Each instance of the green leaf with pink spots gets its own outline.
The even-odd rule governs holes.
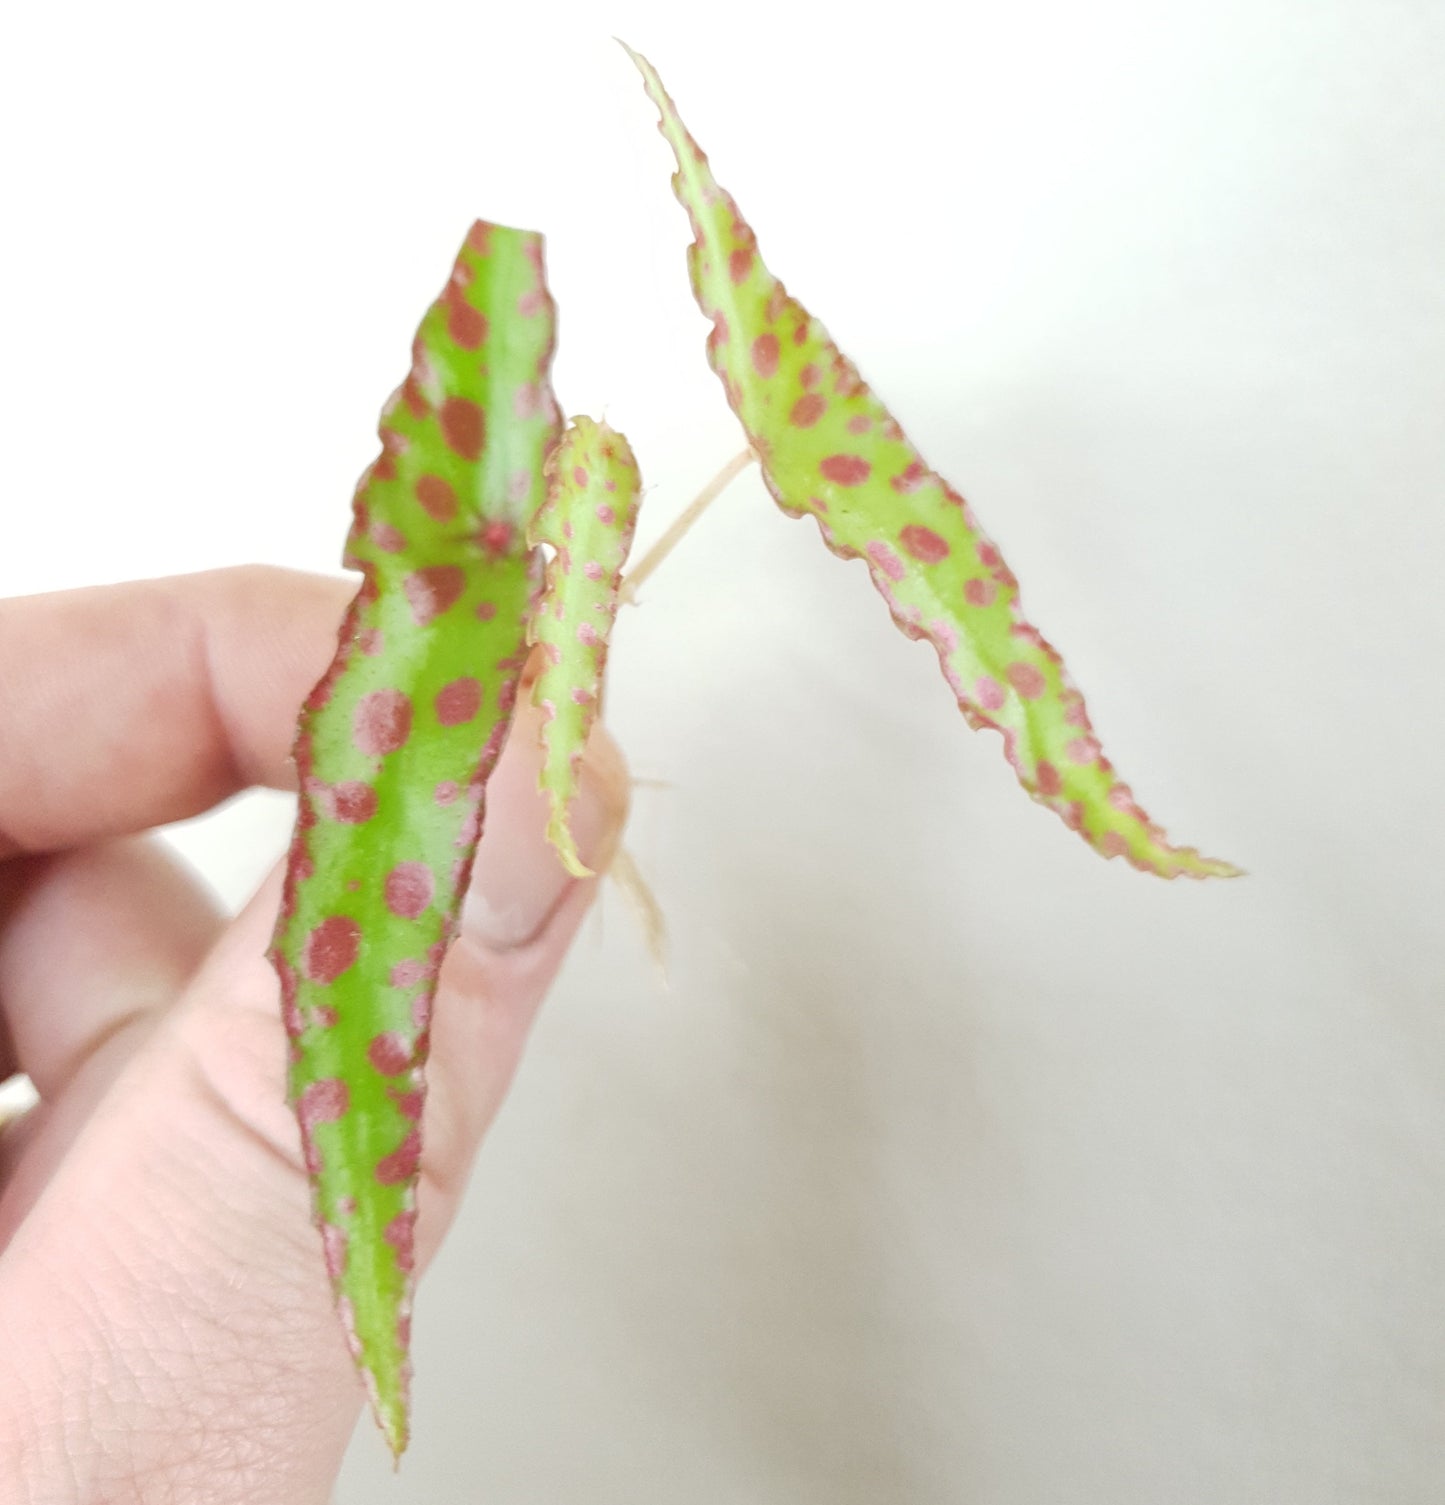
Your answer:
[[[1162,875],[1229,876],[1233,866],[1169,844],[1106,760],[1059,654],[1021,614],[1017,581],[961,496],[926,465],[903,431],[822,328],[763,265],[753,232],[720,186],[648,61],[628,48],[661,115],[660,128],[678,160],[673,189],[690,218],[695,239],[688,253],[693,292],[712,325],[707,352],[757,455],[773,498],[792,516],[813,515],[830,550],[845,558],[861,557],[903,632],[933,645],[963,714],[973,727],[997,729],[1022,787],[1107,856],[1123,855],[1137,867]]]
[[[625,438],[606,424],[576,417],[548,461],[549,497],[529,531],[530,543],[550,545],[556,552],[547,569],[546,592],[530,627],[530,641],[542,648],[542,665],[533,689],[533,703],[543,714],[541,788],[551,804],[548,837],[570,873],[581,878],[592,873],[580,860],[567,815],[576,792],[583,750],[599,709],[610,633],[618,606],[618,590],[641,504],[638,467]]]
[[[337,657],[304,706],[296,746],[301,798],[272,958],[280,979],[291,1052],[290,1080],[326,1259],[343,1323],[379,1422],[397,1455],[407,1442],[410,1310],[424,1064],[438,970],[452,935],[482,824],[483,790],[510,724],[526,647],[526,623],[540,584],[540,559],[525,533],[544,497],[544,459],[561,426],[549,378],[555,323],[537,234],[479,223],[470,232],[443,293],[427,312],[415,340],[410,374],[382,413],[381,454],[357,486],[344,562],[364,579],[342,627]]]

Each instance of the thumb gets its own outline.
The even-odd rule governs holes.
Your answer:
[[[362,1397],[332,1304],[294,1120],[285,1102],[286,1046],[276,981],[265,956],[279,901],[279,871],[223,935],[178,1005],[154,1030],[113,1083],[0,1260],[0,1456],[21,1459],[21,1477],[43,1498],[194,1498],[296,1502],[328,1499]],[[439,978],[426,1111],[416,1257],[425,1266],[455,1211],[473,1155],[510,1082],[533,1015],[590,901],[595,882],[570,879],[543,843],[546,812],[536,791],[536,737],[522,716],[489,786],[488,820],[458,938]],[[627,772],[611,740],[599,732],[589,748],[573,818],[584,854],[599,871],[609,860],[627,808]],[[74,1494],[49,1494],[58,1478],[74,1482]]]

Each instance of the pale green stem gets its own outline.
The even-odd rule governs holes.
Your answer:
[[[641,586],[667,557],[716,498],[746,467],[755,457],[751,449],[745,449],[728,462],[625,577],[620,586],[618,597],[620,604],[633,604]]]

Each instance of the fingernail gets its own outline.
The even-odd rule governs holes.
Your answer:
[[[475,944],[495,953],[517,950],[538,940],[575,883],[545,838],[549,804],[537,787],[540,758],[537,746],[538,727],[533,713],[520,713],[487,791],[486,818],[469,891],[462,909],[461,926]],[[577,845],[584,862],[596,871],[604,871],[616,847],[627,812],[630,781],[619,751],[604,731],[597,731],[589,744],[570,814]]]

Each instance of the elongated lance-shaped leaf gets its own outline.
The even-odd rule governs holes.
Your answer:
[[[382,414],[380,455],[357,487],[344,562],[365,577],[342,627],[337,657],[304,706],[295,751],[301,787],[297,822],[273,952],[291,1047],[290,1086],[314,1193],[314,1210],[341,1317],[380,1425],[397,1455],[406,1446],[414,1223],[429,1020],[439,967],[450,940],[482,824],[484,788],[510,723],[525,653],[526,620],[540,584],[540,558],[526,542],[526,530],[544,497],[544,457],[560,429],[549,377],[555,322],[537,234],[477,223],[466,238],[444,293],[427,312],[414,343],[411,372]]]
[[[556,553],[548,566],[545,594],[529,628],[529,640],[542,648],[542,665],[533,689],[533,704],[543,712],[541,788],[551,803],[548,836],[568,870],[576,876],[590,876],[578,853],[568,819],[587,736],[598,714],[610,633],[617,611],[620,580],[635,529],[640,501],[640,475],[627,439],[604,423],[578,416],[548,460],[548,499],[528,532],[531,543],[551,545]]]
[[[1000,731],[1018,780],[1034,799],[1054,810],[1105,856],[1123,855],[1137,867],[1162,875],[1229,876],[1238,869],[1168,843],[1101,752],[1082,699],[1057,652],[1021,614],[1017,581],[961,496],[927,464],[823,328],[762,264],[754,233],[719,185],[649,62],[628,48],[661,115],[660,128],[678,160],[673,189],[690,218],[695,239],[687,254],[694,294],[713,325],[707,343],[708,357],[752,443],[771,493],[785,512],[815,517],[827,546],[844,558],[861,557],[903,632],[932,644],[968,723]]]

